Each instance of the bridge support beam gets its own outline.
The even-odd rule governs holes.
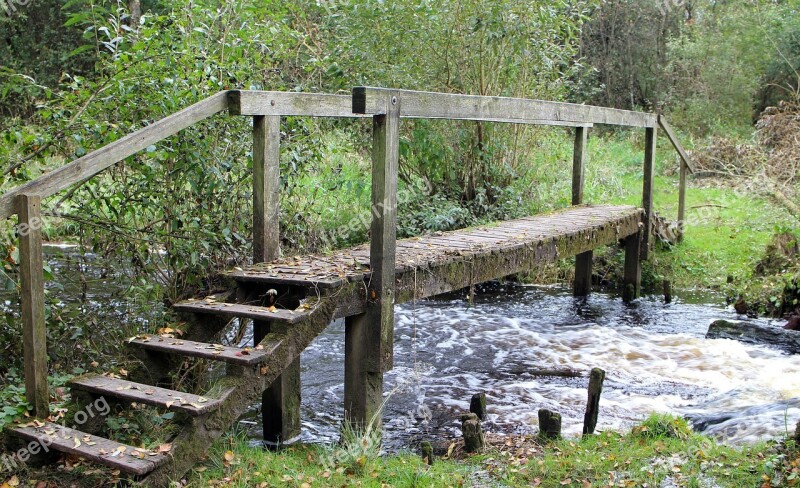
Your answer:
[[[653,199],[654,175],[656,155],[657,131],[656,127],[647,127],[645,137],[645,153],[643,169],[643,208],[645,212],[644,221],[644,232],[642,236],[642,241],[641,260],[648,260],[651,246],[654,208]]]
[[[254,263],[270,261],[279,258],[280,250],[279,192],[280,188],[280,116],[255,116],[253,120],[253,255]],[[262,395],[262,417],[264,441],[268,445],[276,445],[290,441],[300,434],[300,413],[301,395],[300,360],[298,356],[282,373]],[[267,333],[274,330],[274,325],[267,322],[254,321],[253,325],[254,331],[254,344],[258,345]]]
[[[21,313],[23,336],[23,345],[26,400],[33,408],[34,415],[39,418],[49,417],[48,368],[48,360],[46,340],[45,299],[43,268],[42,241],[41,198],[37,195],[23,195],[17,197],[19,223],[17,230],[19,237],[20,280],[21,288]]]
[[[642,239],[643,231],[641,230],[635,234],[629,236],[624,240],[625,250],[623,302],[629,303],[640,296],[641,270],[641,250],[645,247]]]
[[[572,188],[572,205],[581,205],[583,202],[584,180],[586,156],[586,151],[588,140],[588,127],[576,127],[574,147]],[[579,297],[587,296],[591,293],[592,279],[592,268],[593,252],[589,251],[576,256],[574,287],[574,296]]]
[[[380,410],[383,394],[383,372],[366,371],[366,358],[370,353],[367,348],[370,323],[366,313],[361,315],[350,316],[345,319],[345,358],[344,399],[345,421],[357,429],[380,428]]]
[[[393,367],[394,307],[396,299],[396,234],[397,190],[399,155],[400,95],[389,91],[385,95],[385,113],[373,116],[372,185],[372,221],[370,231],[370,266],[371,274],[367,282],[367,301],[363,315],[349,318],[346,325],[345,407],[347,420],[357,428],[381,429],[380,405],[382,400],[383,374]]]

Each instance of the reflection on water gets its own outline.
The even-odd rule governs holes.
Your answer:
[[[442,435],[458,435],[458,415],[467,409],[472,393],[487,392],[490,416],[485,428],[495,432],[536,432],[538,408],[548,408],[562,413],[565,435],[580,435],[586,399],[587,378],[536,376],[543,370],[577,370],[584,373],[597,366],[607,371],[598,429],[624,429],[654,411],[686,415],[703,431],[729,442],[746,442],[784,433],[786,422],[793,426],[800,416],[800,362],[795,358],[767,348],[725,340],[704,340],[709,321],[720,318],[735,319],[735,313],[722,305],[718,296],[684,294],[668,305],[654,298],[645,298],[627,307],[616,297],[596,293],[587,300],[574,299],[566,287],[500,287],[478,295],[472,305],[460,298],[438,299],[396,307],[395,368],[386,375],[386,392],[391,391],[384,417],[387,444],[398,449],[420,439]],[[334,441],[342,415],[343,392],[344,326],[337,321],[303,353],[303,440],[311,442]],[[259,436],[255,410],[244,421],[255,438]]]

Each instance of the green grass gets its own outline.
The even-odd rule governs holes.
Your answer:
[[[252,446],[241,436],[224,439],[215,444],[206,463],[196,468],[188,478],[191,487],[212,486],[247,487],[258,486],[334,486],[399,487],[432,486],[585,487],[617,486],[622,487],[657,487],[668,477],[679,487],[701,487],[711,481],[722,487],[755,487],[772,477],[778,456],[774,448],[766,444],[738,448],[719,445],[711,439],[692,433],[684,420],[655,415],[625,434],[606,432],[580,439],[564,440],[540,447],[529,438],[521,448],[492,448],[483,453],[459,459],[437,459],[432,466],[425,465],[419,456],[409,453],[384,456],[369,461],[369,469],[356,473],[337,462],[336,448],[320,446],[295,446],[276,454]]]

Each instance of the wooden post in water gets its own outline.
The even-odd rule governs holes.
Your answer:
[[[399,150],[400,96],[387,91],[386,113],[373,116],[372,189],[372,215],[370,250],[370,262],[371,276],[368,282],[366,311],[359,316],[349,317],[346,322],[345,351],[345,418],[356,425],[371,422],[372,428],[379,428],[383,386],[383,373],[393,367],[393,352],[395,285],[397,188]]]
[[[280,116],[255,116],[253,120],[253,132],[254,136],[253,153],[253,259],[254,263],[276,260],[280,253],[279,191],[280,187]],[[300,434],[300,360],[298,356],[269,387],[262,395],[263,440],[269,445],[275,445],[286,442]],[[285,325],[263,321],[254,321],[253,325],[254,345],[258,345],[270,331],[278,332],[277,328]]]
[[[643,229],[638,232],[629,236],[625,240],[625,249],[623,301],[630,302],[639,297],[640,293],[641,271],[640,252],[644,247],[642,243],[642,236],[644,231]]]
[[[49,398],[47,378],[48,370],[48,362],[46,338],[45,300],[44,287],[42,241],[41,198],[37,195],[24,195],[17,196],[18,225],[21,292],[21,312],[23,335],[24,366],[26,393],[26,401],[33,406],[33,414],[39,418],[47,418],[49,414]]]
[[[592,368],[590,375],[590,379],[588,387],[588,399],[584,419],[583,435],[589,435],[593,434],[596,427],[599,411],[599,404],[604,380],[606,375],[605,371],[599,368]]]
[[[653,201],[654,177],[657,137],[657,129],[654,127],[646,127],[645,153],[643,171],[643,208],[645,212],[644,221],[644,225],[641,244],[642,245],[641,256],[641,260],[648,260],[651,243],[653,215],[654,208]]]
[[[576,127],[574,147],[572,188],[572,205],[581,205],[583,201],[585,166],[587,142],[588,142],[588,127]],[[591,291],[591,284],[593,251],[590,250],[576,256],[574,287],[574,295],[577,297],[588,296]]]

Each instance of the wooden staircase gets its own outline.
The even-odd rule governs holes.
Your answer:
[[[290,287],[276,283],[235,282],[233,292],[179,302],[172,307],[191,323],[185,339],[166,335],[140,335],[130,339],[126,346],[146,363],[144,369],[135,373],[136,378],[152,378],[150,382],[135,382],[109,375],[87,374],[72,380],[69,385],[78,408],[82,408],[101,398],[115,405],[145,405],[174,414],[180,430],[174,438],[166,440],[167,449],[148,450],[97,436],[103,423],[93,422],[74,428],[39,420],[10,428],[9,432],[25,440],[38,442],[52,450],[70,454],[126,474],[143,486],[167,486],[169,482],[180,479],[197,461],[214,441],[225,433],[249,407],[261,399],[263,392],[333,319],[341,288],[334,297],[318,293],[313,289]],[[154,386],[168,365],[177,364],[187,358],[197,358],[221,363],[225,368],[225,375],[214,388],[215,394],[199,395]],[[273,326],[260,343],[249,347],[232,347],[215,343],[212,339],[219,334],[232,319],[268,322]],[[245,298],[239,302],[235,301],[236,296]]]

